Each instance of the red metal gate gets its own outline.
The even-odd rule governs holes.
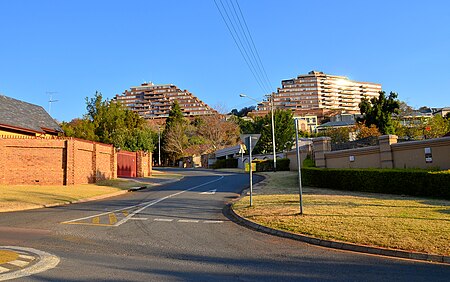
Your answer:
[[[117,176],[120,177],[136,177],[137,167],[137,157],[136,152],[122,151],[118,151],[117,158]]]

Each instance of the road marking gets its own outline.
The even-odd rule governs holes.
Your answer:
[[[10,271],[10,269],[3,267],[0,266],[0,273],[2,273]]]
[[[223,223],[223,221],[218,220],[216,221],[210,220],[208,221],[204,221],[204,223]]]
[[[117,218],[114,213],[110,213],[109,216],[109,221],[111,225],[113,225],[117,223]]]
[[[129,219],[134,220],[141,220],[144,221],[149,219],[147,218],[138,218],[134,217]]]
[[[216,193],[217,189],[213,189],[213,190],[202,192],[199,194],[206,195],[214,195]]]
[[[11,250],[18,250],[25,253],[29,253],[33,254],[38,257],[32,261],[26,262],[25,266],[29,266],[21,269],[13,269],[13,272],[8,268],[5,274],[5,270],[7,268],[0,267],[0,281],[8,280],[28,276],[48,270],[57,266],[60,261],[58,257],[42,251],[30,248],[19,247],[15,246],[1,246],[2,249]],[[17,266],[20,264],[22,266],[24,262],[16,260],[17,261],[7,263]]]
[[[29,264],[29,262],[28,261],[16,260],[14,261],[7,262],[10,264],[15,265],[13,266],[23,267]]]
[[[171,222],[174,220],[172,219],[167,219],[159,218],[155,218],[154,221],[165,222]]]
[[[95,224],[99,224],[100,222],[100,217],[95,217],[93,218],[92,219],[92,223]]]
[[[185,223],[197,223],[200,221],[198,220],[186,220],[180,219],[182,220],[178,220],[178,222]]]
[[[129,214],[127,210],[126,210],[122,211],[122,212],[124,216],[128,216],[128,214]]]
[[[83,225],[104,226],[117,227],[125,223],[129,220],[134,216],[142,211],[147,208],[167,199],[174,197],[181,194],[206,185],[219,181],[225,177],[223,176],[218,177],[220,178],[195,186],[187,189],[155,200],[127,207],[119,209],[90,216],[75,219],[63,222],[60,223],[65,224],[79,224]],[[116,222],[109,224],[111,225],[105,224],[98,224],[81,222],[79,221],[87,220],[91,219],[95,217],[100,217],[105,215],[109,215],[111,223],[111,215],[109,214],[113,214],[114,218],[116,218]],[[123,211],[132,209],[134,208],[139,208],[126,216],[126,217],[118,221],[114,213],[119,212],[123,212]]]
[[[19,257],[22,258],[29,260],[34,260],[34,257],[22,254],[20,254]]]

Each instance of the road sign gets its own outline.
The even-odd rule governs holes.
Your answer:
[[[249,163],[245,163],[245,172],[249,172]],[[256,171],[256,163],[253,163],[252,161],[252,171]]]
[[[240,148],[238,153],[241,154],[245,153],[246,147],[244,144],[240,144]]]
[[[261,134],[241,134],[240,136],[242,143],[243,141],[247,149],[253,151],[253,150],[261,136]],[[251,137],[251,141],[250,143],[250,139]],[[251,142],[251,147],[250,145]]]

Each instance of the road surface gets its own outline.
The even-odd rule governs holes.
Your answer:
[[[445,265],[394,259],[323,248],[254,231],[230,221],[223,213],[225,203],[238,196],[242,189],[248,186],[248,175],[202,170],[176,170],[186,176],[183,180],[156,188],[144,190],[105,200],[59,207],[0,214],[0,245],[17,246],[40,250],[57,256],[60,261],[56,267],[40,273],[17,279],[19,281],[240,281],[450,281],[450,267]]]

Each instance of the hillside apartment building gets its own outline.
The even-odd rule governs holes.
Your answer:
[[[179,89],[178,87],[172,84],[164,84],[158,85],[151,83],[144,83],[139,86],[131,87],[130,90],[125,90],[122,95],[117,94],[114,99],[120,102],[131,110],[135,111],[141,116],[148,120],[164,120],[168,117],[171,106],[175,100],[177,101],[185,117],[191,117],[215,114],[217,112],[188,91]]]
[[[305,75],[300,75],[292,79],[282,80],[282,87],[277,89],[277,92],[270,96],[268,100],[259,104],[257,110],[250,113],[253,115],[264,115],[271,110],[271,102],[270,100],[273,96],[273,105],[275,109],[289,109],[293,110],[295,116],[316,116],[320,119],[335,113],[359,113],[359,104],[363,97],[371,98],[378,97],[379,93],[382,89],[381,84],[366,82],[360,82],[351,80],[344,76],[329,75],[322,72],[312,71]]]

